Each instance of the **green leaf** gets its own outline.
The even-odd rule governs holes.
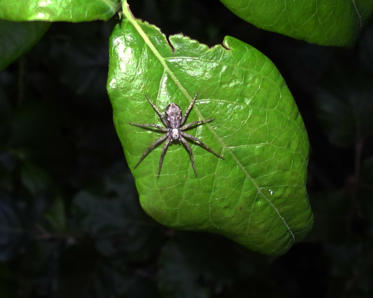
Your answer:
[[[276,1],[270,0],[221,0],[222,3],[235,14],[246,21],[262,29],[279,33],[295,38],[322,45],[339,46],[348,46],[353,44],[356,39],[361,28],[373,12],[373,2],[370,0],[334,0],[328,1],[308,0],[293,1],[283,0]]]
[[[115,14],[119,6],[119,0],[67,0],[25,0],[21,1],[17,0],[0,0],[0,19],[4,19],[12,21],[29,21],[38,20],[54,22],[57,21],[80,22],[98,20],[108,20]]]
[[[0,20],[0,71],[7,67],[11,63],[19,57],[30,50],[41,38],[49,28],[50,24],[45,22],[20,23],[16,22],[12,22],[4,21]],[[1,15],[1,8],[0,13]]]
[[[312,216],[305,187],[306,171],[308,159],[308,139],[302,120],[292,97],[281,75],[269,59],[252,47],[232,37],[225,37],[223,44],[210,48],[180,34],[169,37],[170,44],[162,33],[154,26],[134,20],[130,13],[124,10],[127,18],[114,28],[110,42],[110,58],[108,82],[108,91],[113,108],[115,126],[129,165],[134,176],[142,207],[149,215],[164,225],[180,229],[208,231],[224,235],[253,250],[272,255],[284,253],[294,242],[303,238],[312,226]],[[198,99],[187,122],[215,118],[213,122],[189,131],[225,157],[223,161],[198,146],[192,145],[198,177],[194,176],[188,154],[180,144],[171,145],[167,152],[160,178],[156,179],[161,148],[157,148],[134,170],[135,165],[146,148],[158,138],[159,134],[131,126],[128,122],[161,124],[154,111],[145,99],[145,95],[149,96],[162,112],[170,102],[177,103],[185,111],[196,92]]]

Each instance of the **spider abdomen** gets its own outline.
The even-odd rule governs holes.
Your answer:
[[[180,130],[177,128],[170,128],[168,134],[171,138],[173,140],[179,140],[180,138]]]

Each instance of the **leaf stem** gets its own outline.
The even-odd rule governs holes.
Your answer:
[[[136,20],[136,19],[130,10],[129,6],[126,0],[123,1],[122,10],[124,15],[128,20],[135,28],[140,35],[144,40],[144,41],[149,48],[156,57],[165,70],[166,72],[171,78],[183,94],[189,101],[190,102],[192,102],[193,98],[192,97],[178,79],[168,66],[164,59],[159,52],[155,47],[141,27]],[[201,114],[200,112],[195,109],[199,115],[200,118],[204,119]]]

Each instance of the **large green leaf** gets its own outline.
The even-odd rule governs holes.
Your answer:
[[[0,0],[0,19],[4,19],[12,21],[25,21],[40,20],[53,22],[58,21],[79,22],[97,20],[108,20],[116,13],[120,0],[37,0]]]
[[[283,0],[274,1],[272,0],[220,0],[223,4],[239,17],[263,29],[280,33],[295,38],[322,45],[345,46],[351,45],[355,40],[362,26],[373,12],[373,1],[369,0],[331,0],[327,1],[309,0],[299,0],[295,1]]]
[[[303,238],[312,226],[312,216],[305,187],[306,171],[308,159],[308,139],[302,120],[292,97],[282,77],[270,60],[254,48],[232,37],[225,37],[223,44],[210,48],[180,34],[169,37],[169,43],[164,35],[154,26],[135,20],[125,7],[124,12],[127,18],[114,28],[110,41],[110,58],[108,84],[107,88],[113,107],[114,123],[129,165],[133,173],[143,209],[158,222],[171,227],[190,230],[203,230],[222,234],[256,251],[274,255],[283,253],[296,241]],[[162,111],[171,102],[176,102],[184,111],[191,101],[194,93],[198,93],[198,100],[187,122],[203,119],[215,118],[214,122],[199,127],[189,132],[202,139],[209,147],[225,156],[223,161],[198,146],[192,145],[198,176],[194,176],[188,154],[180,144],[172,145],[167,152],[161,174],[157,180],[158,164],[162,148],[157,148],[134,170],[135,165],[146,148],[159,137],[157,133],[130,126],[128,122],[161,124],[154,111],[144,98],[148,95]]]
[[[0,71],[5,68],[16,59],[28,51],[36,44],[49,28],[50,24],[45,22],[30,22],[26,23],[22,22],[15,22],[1,21],[0,19]]]

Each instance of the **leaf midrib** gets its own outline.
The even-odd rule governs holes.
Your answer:
[[[360,27],[362,27],[363,23],[362,25],[362,17],[356,3],[356,0],[351,0],[357,16],[359,20]]]
[[[130,11],[129,6],[126,0],[124,0],[122,6],[123,13],[127,19],[134,27],[139,34],[143,39],[145,43],[150,49],[163,67],[165,71],[170,77],[174,82],[184,96],[190,101],[191,103],[193,99],[185,88],[181,83],[176,76],[168,66],[163,56],[161,55],[137,22],[135,18]],[[248,173],[246,169],[237,157],[211,127],[208,123],[206,126],[216,139],[221,146],[225,150],[230,154],[236,163],[243,172],[247,178],[251,181],[257,190],[258,193],[262,195],[262,196],[279,217],[283,223],[294,242],[295,242],[295,236],[287,223],[285,219],[280,213],[273,203],[267,197],[256,182],[254,178]],[[194,109],[200,119],[205,119],[202,115],[197,106]]]

